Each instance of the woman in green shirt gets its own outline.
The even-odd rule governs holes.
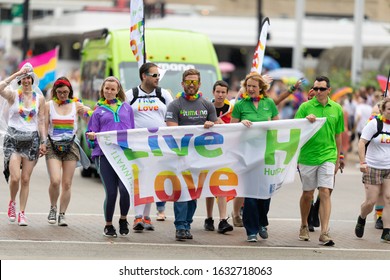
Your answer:
[[[278,111],[274,101],[266,95],[269,88],[269,85],[260,74],[253,72],[247,75],[243,83],[243,94],[240,96],[241,100],[236,103],[232,113],[231,123],[236,123],[241,122],[248,128],[255,122],[278,120]],[[256,242],[258,233],[262,239],[268,239],[267,225],[268,227],[268,220],[267,215],[269,210],[271,198],[267,199],[245,198],[244,202],[243,219],[243,223],[247,233],[247,242]]]

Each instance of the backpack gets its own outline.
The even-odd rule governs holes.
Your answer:
[[[131,105],[139,98],[146,98],[157,97],[161,102],[165,104],[166,100],[165,99],[162,95],[161,87],[157,87],[155,91],[156,93],[156,95],[154,96],[143,96],[139,97],[139,91],[138,87],[133,87],[135,88],[132,88],[133,95],[133,99],[131,100],[130,105]]]

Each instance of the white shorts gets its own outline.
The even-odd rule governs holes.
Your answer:
[[[299,164],[299,171],[302,183],[302,187],[303,191],[311,191],[317,188],[322,187],[330,189],[333,189],[334,185],[334,178],[335,164],[330,162],[326,162],[321,165],[317,166],[311,166]]]

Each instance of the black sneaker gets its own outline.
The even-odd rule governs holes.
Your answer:
[[[217,232],[223,234],[229,231],[233,231],[233,226],[228,223],[227,219],[222,219],[219,223]]]
[[[127,235],[129,232],[128,224],[127,219],[119,219],[119,231],[121,235]]]
[[[376,219],[375,228],[378,229],[383,229],[383,224],[382,217],[378,217],[377,221]]]
[[[204,229],[207,231],[213,231],[215,230],[214,225],[214,221],[211,217],[206,219],[205,220],[204,225]]]
[[[185,233],[186,239],[193,239],[193,235],[191,234],[190,230],[185,230]]]
[[[381,238],[381,242],[390,243],[390,229],[387,228],[383,229],[383,230]]]
[[[363,237],[364,233],[364,229],[366,221],[366,219],[362,219],[359,214],[359,216],[355,228],[355,235],[360,238]]]
[[[259,236],[263,239],[268,239],[268,235],[267,228],[263,226],[261,226],[259,232]]]
[[[104,236],[114,238],[118,237],[117,236],[116,230],[113,225],[106,225],[104,229]]]
[[[181,230],[176,230],[176,240],[180,240],[179,241],[187,239],[186,232],[184,229],[179,229]]]

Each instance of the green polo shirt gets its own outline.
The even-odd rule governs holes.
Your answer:
[[[304,118],[309,115],[312,114],[319,118],[322,117],[326,117],[326,121],[319,131],[309,139],[301,149],[300,154],[298,159],[298,163],[311,166],[320,165],[326,162],[336,163],[337,159],[337,147],[335,137],[338,134],[342,133],[344,130],[344,120],[342,107],[337,103],[333,101],[328,97],[328,103],[324,106],[314,97],[312,100],[302,103],[297,112],[294,118]]]
[[[251,100],[247,100],[243,99],[237,102],[234,107],[232,114],[232,117],[240,120],[248,120],[254,122],[268,121],[278,115],[278,111],[274,101],[270,98],[267,97],[260,100],[258,104],[258,108],[256,108]]]

